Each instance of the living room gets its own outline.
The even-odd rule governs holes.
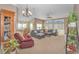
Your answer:
[[[1,27],[0,34],[0,39],[1,37],[0,41],[1,53],[5,53],[9,54],[13,52],[13,53],[20,54],[37,54],[35,53],[39,54],[41,53],[45,54],[49,53],[53,54],[57,54],[61,53],[59,54],[72,53],[78,53],[78,51],[77,47],[75,47],[70,50],[69,49],[66,45],[67,45],[67,40],[66,41],[68,34],[67,36],[68,32],[68,19],[71,19],[69,18],[68,18],[71,12],[74,11],[77,15],[77,19],[79,18],[78,15],[79,12],[78,11],[79,5],[67,4],[0,4],[0,16],[1,14],[0,19],[1,19],[0,24],[0,29]],[[79,27],[76,27],[77,29],[76,31],[78,31],[78,28]],[[78,26],[78,22],[77,20],[77,26]],[[68,43],[69,44],[73,41],[69,42]],[[68,48],[68,53],[67,51]],[[71,26],[70,24],[69,26]],[[14,42],[15,41],[17,42]]]

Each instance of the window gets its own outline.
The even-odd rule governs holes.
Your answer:
[[[19,30],[23,30],[23,29],[27,28],[27,24],[25,23],[18,23],[18,28]]]
[[[18,23],[18,29],[22,29],[22,24],[20,23]]]
[[[23,29],[27,28],[26,27],[26,24],[23,24]]]
[[[30,23],[30,30],[33,30],[33,25],[34,24]]]
[[[57,30],[59,34],[59,35],[64,34],[64,19],[59,19],[55,20],[46,20],[46,22],[44,26],[45,26],[45,29],[57,29]]]
[[[50,23],[48,26],[48,29],[53,29],[53,24]]]
[[[64,33],[64,19],[57,19],[59,20],[54,20],[54,29],[57,29],[59,35],[63,35]]]
[[[37,24],[37,29],[39,29],[37,30],[42,29],[42,24]]]

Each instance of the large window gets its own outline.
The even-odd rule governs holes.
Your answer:
[[[37,24],[37,29],[39,29],[37,30],[42,29],[42,24]]]
[[[30,30],[33,30],[33,25],[34,24],[30,23]]]
[[[59,20],[54,20],[54,29],[57,29],[59,35],[63,35],[64,33],[64,19],[57,19]]]
[[[48,26],[48,29],[53,29],[53,24],[50,23]]]
[[[25,30],[23,29],[27,28],[27,24],[25,23],[18,23],[18,30]]]
[[[64,19],[58,19],[56,20],[47,20],[45,25],[45,29],[55,29],[53,30],[57,29],[59,35],[65,34],[64,33]]]
[[[26,27],[26,24],[23,24],[23,29],[27,28]]]
[[[54,29],[53,26],[54,25],[53,20],[47,20],[44,26],[45,26],[45,29]]]
[[[18,23],[18,29],[22,29],[22,24],[20,23]]]

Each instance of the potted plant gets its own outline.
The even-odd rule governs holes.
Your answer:
[[[69,36],[67,43],[67,49],[68,53],[74,53],[76,50],[76,44],[75,37],[73,36]]]
[[[19,45],[15,39],[13,39],[9,41],[10,45],[11,52],[9,53],[16,53],[16,49],[18,46]]]
[[[8,47],[4,47],[4,53],[7,54],[12,54],[16,53],[16,49],[18,46],[18,44],[16,40],[14,39],[9,40],[7,43],[4,44]]]
[[[67,36],[68,34],[67,41],[67,53],[75,53],[77,49],[77,43],[76,39],[77,33],[77,27],[76,29],[77,25],[77,18],[75,12],[71,12],[69,15],[68,20],[68,32]]]
[[[71,12],[69,15],[68,19],[69,23],[74,22],[78,21],[77,20],[77,18],[75,12]]]

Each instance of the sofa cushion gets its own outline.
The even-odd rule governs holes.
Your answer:
[[[34,32],[35,33],[37,33],[36,29]]]
[[[38,33],[35,35],[39,36],[43,36],[45,34],[43,33]]]

